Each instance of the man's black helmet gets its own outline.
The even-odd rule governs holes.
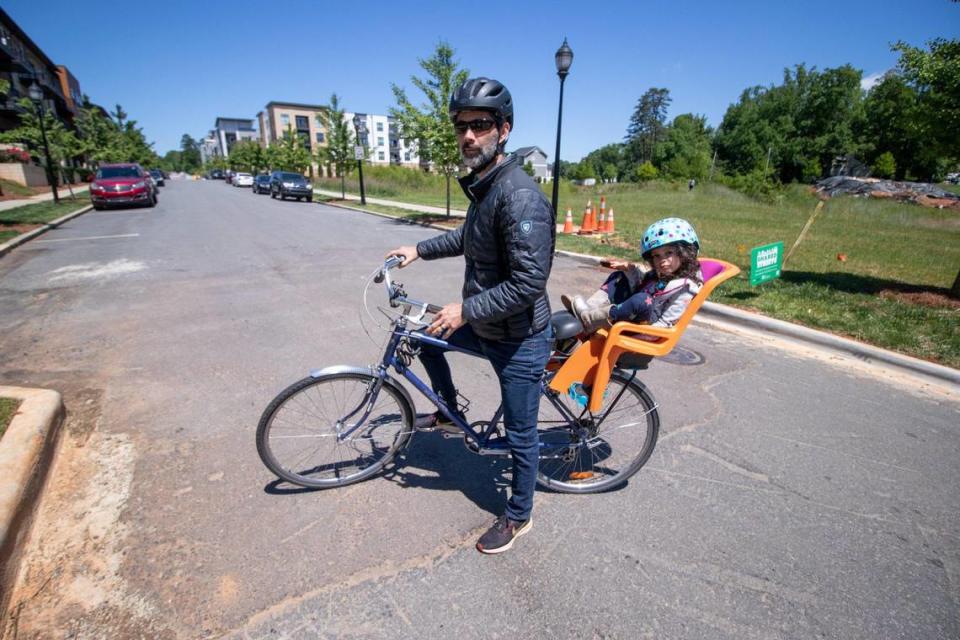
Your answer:
[[[492,112],[500,124],[507,121],[513,129],[513,104],[511,94],[503,84],[496,80],[483,77],[468,79],[455,90],[450,98],[449,113],[452,119],[456,119],[456,114],[465,110],[484,110]]]

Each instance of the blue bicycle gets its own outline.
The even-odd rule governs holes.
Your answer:
[[[399,265],[398,258],[390,258],[371,275],[369,282],[384,283],[391,309],[400,311],[391,320],[389,338],[380,363],[369,367],[335,366],[317,370],[286,388],[267,406],[259,422],[256,436],[258,453],[266,466],[281,479],[302,487],[325,488],[345,486],[372,477],[393,461],[408,445],[415,431],[415,406],[409,391],[391,375],[391,368],[459,427],[466,447],[478,455],[509,456],[500,407],[489,420],[467,423],[410,369],[424,342],[482,358],[481,354],[450,346],[446,341],[423,333],[424,320],[441,307],[408,298],[402,284],[391,280],[390,270]],[[552,317],[556,338],[554,350],[543,375],[538,427],[540,446],[538,485],[561,492],[594,493],[622,485],[646,463],[653,451],[659,431],[658,404],[637,377],[637,368],[614,368],[600,411],[590,412],[583,392],[558,393],[548,386],[551,377],[578,344],[582,326],[570,313],[557,311]],[[445,437],[460,437],[459,433],[442,432]]]

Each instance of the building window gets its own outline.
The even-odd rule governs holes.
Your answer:
[[[323,132],[317,132],[316,135],[316,141],[319,143],[324,143],[325,139],[325,136]]]
[[[381,122],[377,122],[376,124],[376,128],[377,132],[383,132],[383,123]]]
[[[411,154],[409,151],[404,153],[404,159],[406,162],[410,162],[411,158]]]
[[[383,151],[379,151],[378,154],[378,160],[380,161],[384,161],[385,159],[385,155]]]
[[[305,116],[295,116],[296,122],[296,128],[299,130],[309,130],[309,118]]]
[[[323,117],[319,115],[315,116],[315,124],[317,128],[323,128],[324,124]]]
[[[280,119],[281,117],[281,124],[284,129],[288,129],[290,122],[290,118],[288,114],[281,114]]]
[[[384,146],[384,139],[382,136],[378,136],[377,139],[377,146]]]

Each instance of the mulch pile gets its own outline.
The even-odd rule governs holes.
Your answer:
[[[838,195],[850,194],[848,195],[893,199],[941,209],[948,208],[960,210],[960,196],[927,183],[902,182],[869,178],[861,178],[846,176],[833,176],[817,182],[814,189],[819,196],[826,199]]]

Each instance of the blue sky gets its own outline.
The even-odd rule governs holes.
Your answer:
[[[764,2],[523,2],[253,2],[168,1],[148,3],[11,0],[3,8],[55,62],[68,66],[92,100],[111,109],[118,101],[141,126],[160,154],[177,147],[183,132],[201,138],[219,116],[252,118],[270,100],[325,104],[335,91],[347,110],[384,114],[393,103],[391,81],[413,90],[408,77],[421,74],[416,59],[429,56],[441,38],[455,47],[461,67],[504,81],[515,97],[516,125],[510,147],[537,145],[553,156],[559,86],[552,55],[566,36],[576,56],[565,89],[561,158],[574,161],[601,145],[621,140],[636,101],[649,87],[667,87],[673,99],[668,117],[689,112],[704,114],[714,127],[745,87],[781,82],[783,69],[801,62],[821,69],[849,63],[870,76],[894,67],[897,58],[888,45],[900,39],[919,46],[935,37],[960,38],[960,4],[948,0],[880,1],[855,6],[812,0],[800,3]]]

